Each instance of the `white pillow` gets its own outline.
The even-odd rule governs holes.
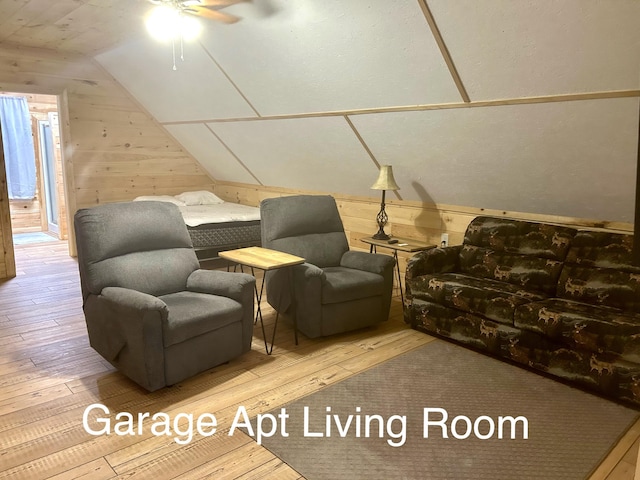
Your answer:
[[[211,192],[207,191],[193,191],[189,192],[185,192],[174,197],[181,201],[187,206],[194,205],[210,205],[224,203],[224,201]]]
[[[134,201],[158,201],[172,203],[178,206],[185,206],[185,203],[173,196],[167,195],[158,195],[156,196],[139,196],[134,199]]]

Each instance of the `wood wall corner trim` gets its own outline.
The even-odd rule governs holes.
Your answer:
[[[70,120],[68,96],[68,92],[65,88],[58,97],[58,103],[59,127],[61,138],[61,150],[63,169],[62,173],[64,181],[64,200],[66,207],[66,211],[68,230],[68,245],[70,257],[77,257],[77,251],[75,237],[75,232],[73,226],[73,220],[77,207],[75,192],[75,176],[73,162],[73,145],[71,141],[70,126]]]
[[[15,257],[13,243],[9,200],[3,142],[2,141],[2,135],[0,135],[0,238],[1,244],[0,255],[1,253],[0,263],[4,264],[5,278],[12,278],[16,276],[16,270]],[[0,132],[2,127],[0,124]]]
[[[638,103],[638,138],[637,153],[636,176],[636,187],[635,206],[634,229],[633,259],[636,265],[640,265],[640,100]]]

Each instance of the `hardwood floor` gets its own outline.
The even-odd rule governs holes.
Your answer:
[[[83,316],[76,261],[69,257],[64,241],[16,246],[17,278],[0,282],[0,478],[46,479],[177,478],[300,479],[299,474],[245,434],[237,431],[229,437],[228,429],[239,406],[244,406],[251,417],[301,397],[432,341],[431,337],[409,329],[402,321],[400,299],[393,300],[391,319],[378,327],[313,341],[300,335],[300,344],[295,347],[292,330],[283,322],[279,325],[273,356],[266,355],[260,329],[256,328],[252,351],[238,359],[174,386],[151,394],[144,391],[118,373],[89,347]],[[212,436],[195,435],[190,443],[182,445],[167,436],[155,436],[147,430],[138,435],[89,435],[82,426],[83,412],[93,403],[105,405],[115,417],[115,412],[165,412],[173,419],[180,413],[193,414],[194,418],[206,412],[215,414],[221,429]],[[614,449],[591,479],[628,480],[634,477],[640,434],[639,421]],[[267,332],[271,332],[274,312],[264,303]],[[182,418],[179,428],[184,429],[188,419]]]

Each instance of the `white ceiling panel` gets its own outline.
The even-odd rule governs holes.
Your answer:
[[[177,70],[173,71],[172,48],[171,43],[162,43],[146,38],[125,44],[95,57],[121,84],[127,88],[158,121],[162,122],[240,117],[254,117],[255,113],[198,43],[184,43],[184,61],[177,60]],[[176,55],[180,54],[179,42],[176,46]]]
[[[429,0],[429,5],[471,100],[497,99],[572,93],[633,89],[640,89],[640,0],[619,0],[613,1],[591,0],[533,1],[493,0],[473,1]]]
[[[215,180],[254,184],[258,184],[253,176],[246,169],[225,147],[208,128],[205,124],[179,124],[177,125],[169,125],[165,127],[181,144],[206,170]]]
[[[377,168],[343,117],[322,117],[314,118],[252,121],[211,124],[209,125],[264,185],[288,188],[371,196],[370,186],[374,183],[378,173]]]
[[[352,121],[379,162],[393,165],[395,177],[404,199],[483,208],[633,222],[635,189],[639,99],[635,98],[618,99],[397,113],[352,116]]]
[[[255,2],[233,6],[224,10],[242,17],[241,22],[231,25],[211,25],[203,36],[203,44],[261,115],[285,114],[462,101],[417,2],[413,0],[375,0],[369,1],[319,0],[256,0]]]

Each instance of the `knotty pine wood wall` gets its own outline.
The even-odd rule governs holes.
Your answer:
[[[70,217],[80,208],[118,201],[128,201],[140,195],[177,194],[187,190],[212,189],[213,181],[199,164],[172,139],[106,71],[87,57],[48,50],[14,46],[2,43],[0,47],[0,91],[59,95],[60,125],[63,145],[64,179],[66,186],[66,203]],[[15,276],[13,250],[8,219],[8,205],[0,195],[0,236],[4,240],[0,250],[0,278]],[[72,229],[68,229],[70,254],[75,255],[75,240]],[[7,215],[2,214],[5,208]]]
[[[389,217],[389,222],[385,229],[387,233],[396,236],[417,239],[438,245],[441,240],[441,233],[449,233],[449,245],[462,244],[465,230],[472,219],[480,215],[500,216],[525,220],[547,222],[582,228],[602,229],[624,233],[633,233],[633,224],[524,213],[481,209],[472,207],[426,204],[418,202],[393,200],[393,194],[386,193],[386,211]],[[360,241],[361,238],[373,235],[378,229],[375,219],[380,207],[380,197],[361,197],[347,196],[331,193],[336,200],[351,248],[364,250],[368,250],[368,245]],[[259,207],[261,199],[298,194],[322,194],[327,192],[313,192],[226,182],[218,182],[215,187],[214,192],[225,200]],[[399,252],[400,269],[403,275],[410,254]],[[386,249],[379,249],[378,253],[384,253]]]

